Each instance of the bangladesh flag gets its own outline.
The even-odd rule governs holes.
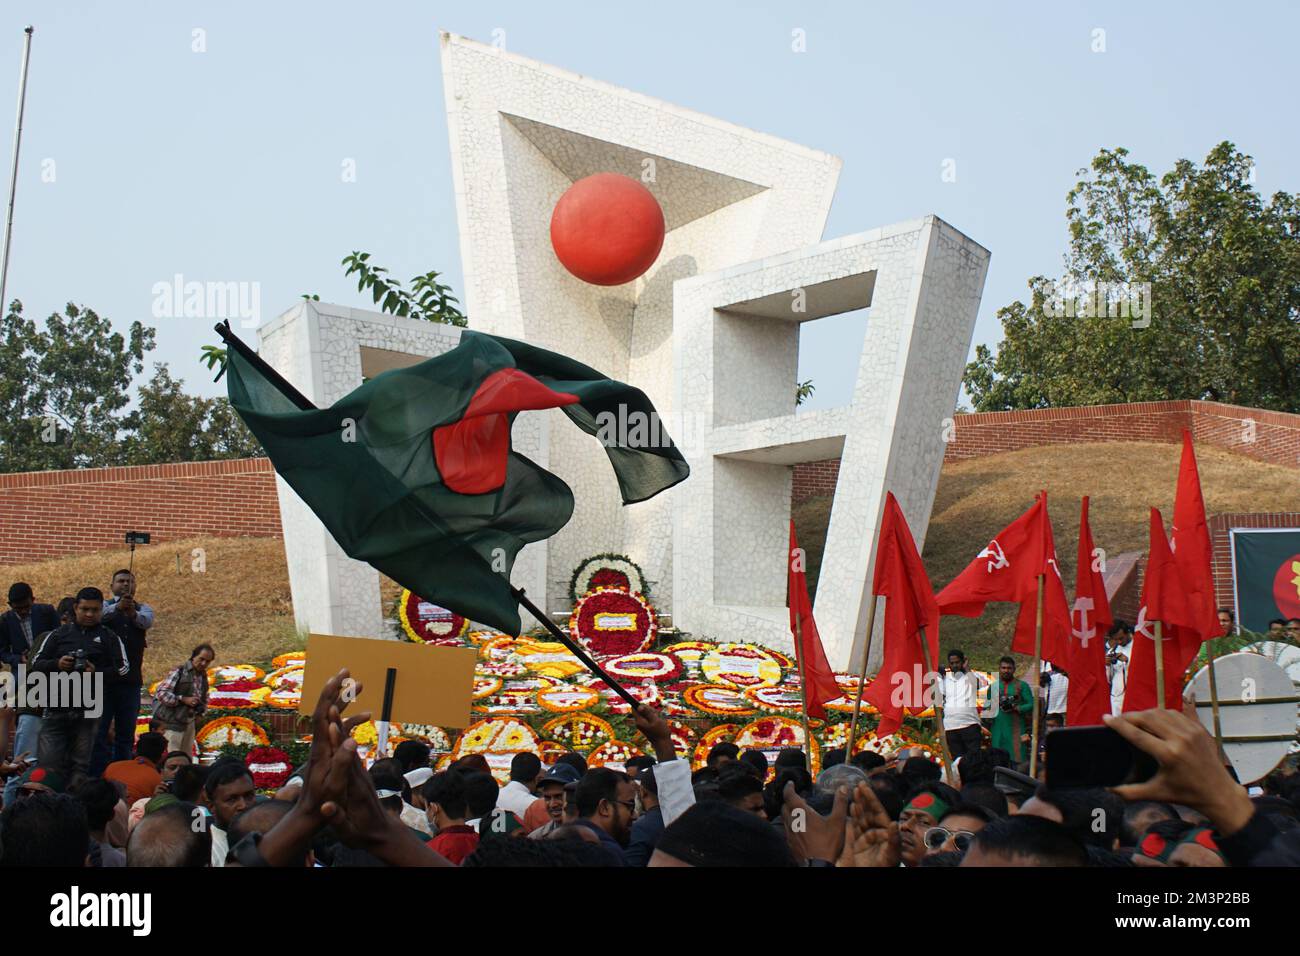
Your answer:
[[[1268,632],[1270,620],[1300,618],[1300,528],[1292,529],[1241,529],[1233,531],[1231,537],[1234,554],[1235,587],[1240,627],[1253,632]]]
[[[229,345],[227,365],[229,400],[264,447],[275,469],[314,512],[349,556],[366,562],[425,599],[513,635],[520,633],[519,605],[508,580],[515,558],[524,545],[551,537],[569,521],[575,504],[566,482],[511,449],[510,427],[519,411],[559,408],[582,430],[600,439],[616,475],[624,504],[646,500],[687,478],[690,467],[660,425],[658,415],[645,393],[560,354],[495,336],[465,330],[456,349],[410,367],[383,372],[324,410],[315,407],[223,325],[217,327]]]

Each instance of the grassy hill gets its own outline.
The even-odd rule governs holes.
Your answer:
[[[1147,549],[1149,507],[1160,508],[1167,526],[1171,523],[1177,470],[1181,451],[1180,445],[1123,442],[1039,447],[943,465],[922,556],[936,592],[953,579],[992,537],[1031,505],[1036,491],[1046,488],[1061,569],[1068,595],[1073,593],[1080,501],[1084,493],[1090,495],[1090,518],[1095,544],[1110,555]],[[1300,476],[1296,470],[1260,462],[1226,451],[1202,446],[1197,453],[1207,512],[1284,511],[1296,509]],[[941,632],[942,647],[961,646],[978,667],[991,667],[1009,647],[1014,628],[1016,604],[997,604],[979,619],[943,617]],[[829,518],[830,496],[804,500],[793,510],[800,541],[808,551],[810,568],[817,570]]]
[[[1112,554],[1146,548],[1148,507],[1155,504],[1170,520],[1180,447],[1166,444],[1111,443],[1034,448],[943,466],[923,555],[936,590],[949,582],[996,533],[1029,506],[1037,489],[1047,488],[1066,591],[1073,590],[1080,496],[1091,494],[1091,522],[1097,545]],[[137,549],[135,564],[141,597],[158,612],[144,669],[149,680],[163,676],[201,641],[213,642],[221,662],[265,662],[278,653],[304,646],[294,626],[283,543],[277,539],[198,538]],[[1295,510],[1300,476],[1295,470],[1257,462],[1229,452],[1203,447],[1198,453],[1208,512]],[[39,600],[53,602],[89,583],[106,590],[112,571],[127,564],[126,549],[0,568],[0,584],[24,579],[33,585]],[[961,645],[977,666],[989,666],[1008,648],[1014,624],[1014,605],[993,605],[982,619],[943,618],[942,646]],[[803,501],[793,510],[800,541],[809,554],[810,584],[816,579],[830,511],[829,495]],[[386,578],[380,584],[386,610],[398,591]],[[203,548],[206,569],[192,570],[192,549]]]

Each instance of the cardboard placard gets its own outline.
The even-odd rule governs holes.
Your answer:
[[[360,694],[345,713],[371,712],[373,721],[380,720],[388,668],[397,669],[391,719],[398,722],[425,723],[460,729],[469,724],[477,649],[470,647],[441,647],[397,641],[315,634],[310,633],[299,713],[310,715],[314,710],[323,685],[343,667],[363,686]]]

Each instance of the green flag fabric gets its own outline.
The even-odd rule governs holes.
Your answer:
[[[349,557],[365,561],[423,598],[510,634],[520,634],[519,608],[508,581],[513,562],[523,545],[549,538],[568,522],[574,507],[572,491],[563,480],[510,449],[510,426],[519,410],[559,407],[582,430],[600,439],[615,472],[624,504],[646,500],[689,476],[689,465],[660,425],[657,412],[643,392],[562,355],[505,338],[465,330],[457,348],[413,366],[387,371],[368,381],[326,409],[316,409],[226,329],[228,392],[231,403],[264,447],[274,468],[319,518]]]

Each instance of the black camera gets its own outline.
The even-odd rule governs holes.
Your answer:
[[[84,672],[87,668],[87,655],[85,649],[77,649],[74,654],[74,663],[72,668],[74,672]]]
[[[1005,695],[1001,695],[999,699],[999,708],[1003,711],[1011,712],[1016,709],[1017,701],[1016,697]]]

